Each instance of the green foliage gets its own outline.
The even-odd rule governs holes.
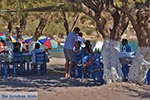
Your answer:
[[[27,23],[26,28],[24,33],[27,35],[33,35],[35,32],[35,30],[39,22],[38,20],[33,21],[31,20],[27,20]]]
[[[7,23],[11,18],[12,20],[11,14],[13,14],[14,21],[13,30],[15,33],[15,27],[19,25],[19,22],[23,15],[24,16],[27,18],[27,25],[24,33],[27,35],[35,33],[35,30],[37,26],[39,23],[38,19],[40,18],[43,12],[24,12],[21,10],[25,9],[38,8],[40,7],[53,6],[57,8],[58,7],[61,5],[60,9],[56,11],[51,12],[50,10],[49,13],[49,17],[50,19],[47,24],[43,33],[49,35],[57,34],[60,32],[65,34],[65,30],[63,25],[64,21],[63,16],[61,11],[64,10],[66,11],[66,16],[69,23],[70,29],[72,25],[78,13],[79,12],[73,12],[71,11],[72,7],[72,3],[68,2],[65,2],[68,0],[1,0],[0,3],[0,8],[6,10],[15,10],[18,12],[6,13],[0,13],[0,19],[2,19],[0,22],[2,22],[2,26],[6,26],[4,27],[6,28],[2,27],[1,28],[0,30],[5,30],[6,32]],[[96,29],[92,28],[89,28],[88,25],[94,24],[94,22],[88,20],[92,20],[88,17],[86,17],[84,16],[81,20],[77,20],[77,22],[75,26],[78,26],[82,28],[80,29],[86,29],[84,30],[88,33],[86,34],[90,34]],[[82,20],[82,24],[81,22]],[[4,22],[6,23],[3,23]]]
[[[135,3],[140,3],[144,4],[146,1],[146,0],[114,0],[117,6],[119,6],[119,7],[123,5],[123,2],[122,1],[124,1],[124,2],[127,1],[130,5],[134,6]]]
[[[145,5],[148,7],[150,7],[150,0],[146,0]]]
[[[47,25],[45,29],[45,32],[43,33],[50,35],[56,35],[61,32],[62,33],[64,33],[65,32],[63,24],[59,23],[60,24],[57,24],[53,22],[52,22],[48,24]]]
[[[84,30],[87,35],[91,35],[93,31],[94,33],[95,29],[93,28],[84,28]]]

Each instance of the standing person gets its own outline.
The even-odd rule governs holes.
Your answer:
[[[74,65],[75,58],[75,54],[73,50],[74,47],[78,40],[77,35],[79,33],[80,29],[77,27],[75,27],[73,31],[74,32],[70,32],[67,37],[64,45],[64,53],[66,61],[65,66],[66,71],[65,78],[70,78],[72,69]]]
[[[129,68],[132,66],[129,64],[122,64],[122,69],[123,77],[123,81],[126,81],[124,82],[128,81]],[[131,52],[131,48],[129,44],[128,45],[128,40],[127,39],[123,39],[122,42],[122,46],[121,51],[124,52]]]

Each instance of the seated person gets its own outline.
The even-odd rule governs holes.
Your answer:
[[[22,52],[27,53],[29,52],[29,45],[23,45],[23,47]]]
[[[85,50],[84,55],[90,55],[94,56],[94,51],[93,53],[92,46],[90,40],[86,40],[85,44],[85,48],[84,46],[83,50],[84,52]]]
[[[87,63],[86,67],[87,66],[91,65],[90,64],[90,56],[92,56],[92,60],[94,60],[94,53],[92,49],[91,43],[88,39],[87,41],[86,39],[85,46],[82,50],[83,56],[85,59],[84,59]]]
[[[81,67],[82,65],[82,61],[81,63],[82,59],[82,54],[81,50],[82,50],[81,46],[81,42],[79,41],[77,42],[76,43],[73,49],[73,50],[75,53],[75,61],[78,67]]]
[[[38,43],[36,43],[35,46],[35,48],[27,54],[32,56],[31,59],[34,64],[36,62],[35,55],[35,54],[41,52],[45,52],[40,48],[40,44]]]
[[[91,61],[94,61],[94,53],[92,49],[91,43],[88,39],[87,41],[86,39],[85,46],[82,50],[82,53],[83,59],[82,59],[84,63],[84,67],[85,65],[88,72],[87,74],[89,74],[90,71],[90,67]]]
[[[81,42],[79,40],[75,45],[73,49],[74,52],[77,53],[81,51],[82,50],[81,46]]]
[[[14,53],[22,52],[20,50],[21,44],[19,42],[15,42],[17,43],[14,43],[14,47],[13,52]]]

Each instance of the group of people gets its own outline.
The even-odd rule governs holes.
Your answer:
[[[66,61],[65,66],[66,71],[65,78],[70,78],[71,76],[72,70],[75,64],[75,55],[82,50],[82,52],[84,55],[88,55],[91,54],[89,55],[94,56],[94,51],[93,53],[92,47],[90,41],[91,40],[87,40],[85,41],[84,37],[83,39],[83,34],[81,33],[79,28],[77,27],[75,27],[73,31],[74,32],[70,32],[67,37],[65,42],[64,49],[64,53]],[[128,78],[129,70],[131,66],[131,64],[122,64],[122,68],[123,78],[122,76],[123,81],[128,81]],[[121,52],[129,52],[133,51],[131,50],[131,46],[128,44],[128,40],[126,39],[122,39],[122,45]],[[94,58],[93,59],[94,61]]]
[[[36,53],[41,52],[45,52],[46,51],[46,47],[45,49],[41,48],[39,43],[28,44],[24,42],[20,41],[12,43],[10,40],[5,41],[1,39],[0,44],[0,54],[6,54],[13,55],[13,53],[17,53],[21,52],[25,54],[26,55],[27,55],[31,56],[31,60],[34,64],[35,62],[35,58],[36,60],[35,55]],[[48,57],[45,59],[49,61],[49,59],[46,59],[49,57],[45,56]]]
[[[74,32],[70,32],[67,37],[65,42],[64,49],[64,53],[66,61],[65,66],[66,71],[65,78],[69,78],[71,77],[72,69],[74,68],[75,64],[75,60],[76,54],[81,53],[82,51],[82,55],[87,56],[85,55],[90,55],[93,56],[92,60],[94,60],[94,53],[92,49],[92,46],[90,40],[85,40],[83,37],[82,31],[81,33],[80,30],[78,27],[75,27],[73,31]],[[87,57],[87,65],[86,65],[88,68],[90,61],[88,60],[88,56]]]

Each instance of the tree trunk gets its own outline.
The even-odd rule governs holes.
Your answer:
[[[122,75],[121,69],[119,61],[119,53],[120,51],[119,46],[120,42],[118,41],[113,40],[109,39],[105,39],[104,42],[103,46],[102,47],[101,52],[103,60],[104,66],[104,80],[108,83],[114,82],[118,80],[120,80],[120,78]]]
[[[38,26],[36,29],[33,39],[33,41],[37,41],[40,36],[41,36],[44,29],[46,25],[47,19],[48,18],[41,18]]]
[[[12,31],[12,28],[13,22],[11,19],[8,23],[8,27],[7,27],[9,35]]]
[[[143,84],[145,81],[146,74],[148,70],[150,67],[150,47],[139,47],[139,49],[136,55],[136,57],[133,63],[131,69],[130,67],[129,78],[129,82],[133,82],[141,84]]]
[[[21,41],[23,33],[23,32],[26,26],[26,20],[24,16],[20,21],[20,27],[18,27],[16,28],[17,32],[17,39],[20,39]]]
[[[133,65],[130,69],[129,76],[129,80],[130,82],[141,83],[139,84],[144,83],[147,71],[150,67],[149,68],[150,64],[150,36],[149,38],[150,32],[150,16],[149,9],[145,9],[144,7],[140,9],[136,10],[133,10],[134,13],[131,13],[131,10],[127,7],[129,6],[124,6],[126,7],[122,8],[122,11],[126,13],[131,22],[131,24],[132,24],[137,36],[138,40],[138,44],[139,48],[137,53],[136,56],[136,57],[132,65]],[[134,14],[135,12],[135,16]]]
[[[119,40],[121,39],[121,35],[123,34],[127,27],[129,22],[128,19],[124,13],[123,13],[117,8],[112,5],[113,0],[109,1],[107,1],[107,4],[105,5],[106,1],[105,3],[103,0],[79,0],[75,6],[79,8],[79,10],[81,10],[86,14],[93,18],[96,23],[96,27],[97,29],[104,39],[104,43],[102,47],[101,53],[103,58],[104,66],[104,78],[107,83],[116,81],[116,80],[120,79],[121,73],[122,73],[120,67],[118,55],[119,55]],[[113,24],[110,23],[112,22],[109,22],[110,17],[108,18],[107,16],[111,16],[113,19]],[[107,14],[105,13],[108,11],[109,11]],[[109,5],[111,6],[109,9]],[[79,4],[80,6],[77,5]],[[110,9],[112,10],[107,10]],[[109,26],[108,24],[109,23]]]
[[[66,35],[70,34],[69,33],[69,25],[67,20],[66,15],[64,11],[62,11],[64,22],[64,26],[66,31]]]
[[[106,27],[105,25],[106,21],[105,23],[105,18],[101,19],[103,20],[96,21],[97,23],[98,28],[99,26],[100,31],[104,38],[104,43],[102,49],[102,53],[101,51],[102,55],[104,64],[104,80],[108,83],[114,82],[121,79],[122,75],[121,66],[119,62],[120,45],[120,41],[119,40],[121,39],[121,35],[123,34],[126,29],[128,25],[129,21],[126,15],[122,13],[120,15],[118,11],[114,12],[116,13],[112,13],[112,15],[114,22],[112,29],[111,28],[108,32],[107,30],[109,30],[104,27]],[[105,28],[105,32],[104,30]]]
[[[70,32],[74,30],[73,29],[75,26],[79,17],[79,14],[78,14],[75,19],[70,30]]]
[[[10,20],[8,23],[7,29],[8,31],[6,32],[6,36],[8,39],[9,35],[9,34],[13,33],[12,32],[13,20]]]

